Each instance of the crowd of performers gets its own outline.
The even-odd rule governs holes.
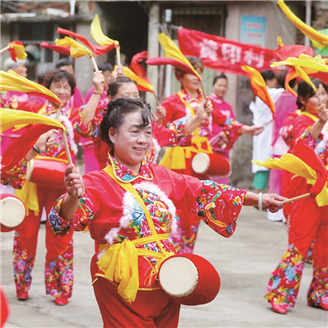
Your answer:
[[[125,76],[120,64],[114,73],[110,64],[99,65],[100,70],[93,74],[93,87],[88,91],[84,100],[76,84],[72,62],[62,60],[55,68],[49,67],[40,70],[43,85],[54,93],[62,101],[62,107],[38,97],[18,93],[14,90],[1,93],[1,108],[24,109],[59,119],[66,128],[70,153],[75,163],[79,140],[84,140],[94,148],[84,157],[86,174],[82,177],[72,164],[68,165],[62,135],[56,131],[41,136],[35,147],[10,170],[2,166],[1,183],[17,189],[16,195],[24,202],[27,215],[15,232],[13,253],[14,278],[18,300],[27,300],[31,285],[40,223],[43,207],[47,214],[45,279],[46,293],[55,297],[55,305],[65,305],[72,294],[73,282],[73,231],[88,231],[95,242],[95,252],[91,264],[92,282],[105,327],[123,326],[162,327],[177,327],[180,306],[161,289],[157,277],[159,264],[170,255],[193,252],[200,220],[222,236],[229,237],[235,232],[237,218],[243,205],[256,206],[274,213],[284,211],[289,230],[288,248],[269,280],[266,297],[275,312],[286,313],[295,303],[307,254],[313,243],[313,276],[308,293],[308,305],[328,310],[327,206],[318,208],[314,198],[306,198],[283,208],[282,201],[302,192],[307,193],[310,187],[303,178],[288,174],[275,176],[269,188],[276,193],[255,193],[228,186],[228,177],[231,170],[229,152],[238,138],[245,132],[257,138],[269,133],[268,140],[284,139],[288,147],[285,151],[293,152],[293,148],[299,141],[311,148],[327,166],[328,152],[328,132],[327,87],[321,80],[312,80],[319,89],[320,104],[311,87],[302,80],[298,85],[298,97],[292,96],[284,90],[268,84],[277,104],[288,98],[294,110],[289,114],[277,105],[276,110],[280,120],[264,127],[264,121],[256,118],[259,98],[253,102],[254,125],[250,126],[237,122],[230,105],[223,100],[228,87],[227,77],[222,74],[213,80],[213,93],[204,99],[197,77],[175,67],[175,76],[182,86],[179,92],[164,99],[152,114],[148,104],[141,100],[136,82]],[[35,155],[35,159],[53,161],[63,166],[64,180],[56,178],[50,183],[35,183],[26,179],[27,163]],[[216,173],[198,172],[195,168],[195,158],[200,152],[216,163]],[[254,180],[254,188],[265,191],[269,175],[261,172]],[[21,70],[25,62],[9,63],[7,67],[26,77],[26,70]],[[187,57],[199,75],[203,72],[202,62],[196,57]],[[273,145],[262,138],[253,145],[263,150]],[[166,154],[158,161],[159,149],[167,147]],[[124,268],[132,275],[120,274]],[[282,155],[279,151],[267,157]]]

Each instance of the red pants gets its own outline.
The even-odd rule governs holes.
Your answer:
[[[318,207],[314,198],[308,197],[293,203],[291,214],[289,238],[289,244],[293,244],[300,252],[304,259],[305,258],[313,240],[314,240],[313,254],[314,268],[324,268],[328,266],[328,240],[327,236],[328,226],[328,206]],[[308,193],[311,186],[305,183],[305,179],[298,177],[291,180],[291,182],[294,191],[292,197]]]
[[[126,328],[130,327],[151,328],[159,327],[166,328],[173,328],[178,326],[180,305],[170,298],[163,290],[147,291],[140,291],[139,289],[135,302],[131,303],[131,304],[124,301],[117,292],[117,288],[104,278],[99,277],[97,281],[93,285],[95,294],[102,317],[105,328],[113,328],[119,327]]]
[[[308,305],[312,306],[321,303],[328,304],[328,240],[327,236],[328,226],[328,206],[318,207],[314,198],[309,197],[294,202],[291,207],[290,214],[289,247],[281,259],[277,267],[273,272],[269,281],[267,289],[266,297],[269,302],[273,300],[277,303],[289,307],[293,307],[296,301],[300,285],[306,257],[313,241],[314,241],[313,252],[313,275],[307,295]],[[296,177],[290,180],[289,198],[308,193],[311,186],[306,184],[305,178]]]
[[[36,253],[39,229],[43,206],[46,209],[47,217],[55,201],[58,197],[65,193],[65,189],[56,189],[37,186],[37,190],[39,206],[39,215],[34,215],[34,211],[30,211],[29,215],[25,217],[23,222],[16,231],[14,239],[14,275],[17,294],[25,293],[29,290],[32,279],[31,274],[34,264]],[[49,284],[54,287],[47,288],[47,293],[54,295],[61,295],[64,297],[71,297],[73,282],[71,277],[68,281],[66,276],[63,285],[60,281],[64,271],[70,271],[69,276],[72,277],[73,266],[72,245],[72,241],[73,231],[67,235],[63,236],[55,235],[52,230],[47,219],[46,221],[46,240],[45,242],[47,251],[46,258],[46,286]],[[61,289],[66,290],[63,293]],[[58,270],[62,272],[54,272]]]

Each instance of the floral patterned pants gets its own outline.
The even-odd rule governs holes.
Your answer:
[[[58,236],[54,234],[48,220],[46,222],[46,248],[47,250],[45,268],[45,277],[46,293],[54,296],[58,296],[67,298],[71,297],[73,285],[73,232],[63,236]],[[15,233],[13,250],[14,258],[13,264],[14,268],[14,277],[17,295],[28,292],[30,288],[32,280],[32,274],[36,253],[39,229],[40,229],[41,211],[39,215],[34,215],[32,210],[25,218],[23,222],[18,228]],[[63,194],[63,190],[54,189],[49,191],[50,188],[38,187],[38,202],[41,210],[44,205],[48,214],[56,198]]]
[[[289,247],[281,259],[277,267],[273,272],[269,281],[265,297],[270,303],[273,299],[275,303],[289,307],[294,307],[299,289],[304,266],[308,251],[313,241],[313,277],[307,294],[308,305],[312,306],[319,303],[328,304],[328,241],[327,237],[328,225],[328,206],[318,207],[314,198],[310,197],[294,202],[291,213],[289,237]],[[310,186],[304,183],[304,178],[297,178],[293,179],[293,186],[295,191],[299,195],[309,192]]]

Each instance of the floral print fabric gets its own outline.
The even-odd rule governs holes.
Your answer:
[[[67,249],[54,260],[50,262],[46,261],[45,268],[45,279],[46,293],[56,297],[69,298],[71,297],[74,278],[73,273],[73,240],[71,240],[69,245]]]
[[[26,178],[27,162],[26,158],[22,158],[17,165],[6,171],[3,171],[3,167],[0,163],[1,183],[1,184],[11,186],[16,189],[21,189],[23,186],[25,182]],[[1,156],[0,159],[1,161]]]

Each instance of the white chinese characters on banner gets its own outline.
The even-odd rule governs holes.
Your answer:
[[[219,47],[218,43],[212,40],[204,39],[203,41],[199,43],[200,49],[200,58],[203,59],[207,58],[213,61],[215,61],[218,59],[217,56],[217,51]]]
[[[264,52],[262,51],[259,53],[254,53],[252,48],[248,50],[247,49],[244,53],[244,57],[243,58],[247,65],[252,66],[255,64],[256,68],[262,68],[264,63]]]
[[[222,56],[224,61],[230,61],[230,63],[234,65],[235,64],[241,61],[242,48],[231,44],[223,43],[222,46]]]

